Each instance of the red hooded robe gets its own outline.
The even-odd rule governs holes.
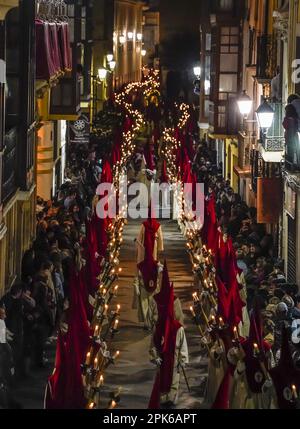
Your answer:
[[[173,283],[170,284],[166,261],[165,260],[162,282],[162,287],[160,292],[154,298],[157,304],[158,312],[158,319],[154,335],[154,344],[162,361],[161,365],[157,373],[148,408],[153,409],[158,409],[160,406],[160,396],[169,393],[172,385],[173,377],[176,342],[177,333],[181,326],[181,324],[175,319],[174,312],[174,292]]]

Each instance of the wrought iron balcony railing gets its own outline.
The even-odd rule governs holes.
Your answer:
[[[260,80],[271,80],[275,76],[276,72],[277,59],[276,56],[277,52],[276,48],[277,44],[276,40],[273,35],[262,35],[257,37],[257,53],[256,74],[256,78]]]
[[[282,124],[284,117],[284,105],[281,103],[269,103],[275,112],[272,126],[268,130],[267,135],[263,138],[261,142],[263,149],[267,152],[281,152],[285,151],[285,142],[284,129]]]
[[[16,171],[16,161],[17,139],[17,132],[16,128],[12,128],[5,136],[4,143],[5,148],[3,158],[3,166],[2,189],[2,198],[4,203],[8,201],[11,196],[13,195],[16,190],[17,186]]]

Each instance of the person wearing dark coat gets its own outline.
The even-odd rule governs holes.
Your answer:
[[[4,306],[6,313],[6,326],[9,331],[13,334],[13,339],[11,344],[12,348],[14,361],[16,372],[17,378],[20,374],[22,366],[23,338],[23,310],[22,293],[23,289],[21,284],[14,284],[8,292],[4,295],[0,301],[0,306]]]

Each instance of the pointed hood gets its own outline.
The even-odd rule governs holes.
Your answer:
[[[153,342],[158,354],[162,360],[162,363],[156,377],[150,400],[149,407],[158,408],[160,395],[170,392],[173,378],[175,355],[177,333],[181,326],[179,322],[174,317],[174,292],[173,283],[170,283],[166,260],[165,260],[163,273],[161,290],[154,298],[157,304],[158,312],[158,319],[153,338]]]
[[[110,164],[108,161],[109,160],[105,160],[103,164],[103,166],[101,176],[101,183],[113,183],[113,176]]]
[[[153,258],[152,253],[148,252],[146,253],[145,251],[145,256],[144,260],[137,265],[138,268],[141,273],[143,280],[144,286],[148,293],[152,293],[156,290],[157,286],[158,272],[158,262]]]
[[[146,259],[146,255],[151,253],[153,255],[156,237],[157,232],[160,227],[160,223],[154,218],[155,216],[153,207],[151,201],[150,204],[148,211],[148,219],[142,223],[145,229],[144,239],[145,257]]]

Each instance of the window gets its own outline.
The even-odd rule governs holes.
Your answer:
[[[205,61],[205,81],[204,85],[205,91],[205,95],[209,95],[210,93],[210,88],[211,84],[210,84],[211,66],[211,58],[210,56],[206,56]]]
[[[219,100],[225,101],[228,99],[229,93],[236,93],[238,90],[238,82],[239,60],[238,54],[239,50],[239,27],[235,26],[225,26],[221,27],[220,36],[220,65],[219,88]]]
[[[226,107],[224,106],[218,106],[218,127],[221,128],[225,128],[226,126]]]
[[[212,34],[208,33],[206,35],[206,48],[205,46],[206,51],[211,51],[211,35]]]
[[[237,92],[237,74],[220,74],[219,87],[219,91],[222,92],[228,92],[226,93],[233,92]]]
[[[236,54],[221,54],[220,57],[220,72],[237,72],[238,70],[238,55]]]
[[[222,11],[231,11],[233,8],[233,0],[220,0],[219,3],[219,9]]]

